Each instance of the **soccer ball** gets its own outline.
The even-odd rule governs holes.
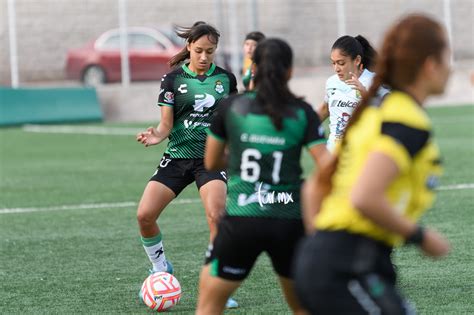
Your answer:
[[[181,286],[175,276],[165,272],[156,272],[147,277],[143,283],[140,292],[140,296],[145,304],[152,309],[159,312],[164,311],[172,307],[178,303],[181,297]]]

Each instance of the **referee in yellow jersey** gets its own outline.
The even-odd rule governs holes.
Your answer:
[[[423,107],[424,102],[428,96],[443,93],[449,75],[450,52],[446,33],[439,23],[423,15],[409,15],[394,25],[386,34],[376,67],[376,74],[373,84],[354,113],[333,161],[314,176],[304,189],[305,224],[308,232],[316,231],[301,244],[294,266],[296,289],[302,305],[312,314],[413,314],[414,310],[398,292],[395,286],[396,276],[390,257],[393,247],[403,244],[416,244],[427,256],[438,257],[448,254],[449,243],[437,231],[417,225],[417,219],[433,204],[434,190],[441,172],[440,154],[433,138],[431,122]],[[375,99],[376,91],[383,85],[394,91],[383,99]]]

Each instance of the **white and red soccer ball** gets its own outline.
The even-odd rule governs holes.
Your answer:
[[[181,297],[181,286],[175,276],[165,272],[157,272],[147,277],[143,283],[140,292],[140,296],[145,304],[152,309],[159,312],[164,311],[172,307],[178,303]]]

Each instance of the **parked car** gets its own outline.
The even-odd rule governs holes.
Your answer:
[[[157,29],[146,27],[128,27],[127,32],[128,49],[129,57],[130,77],[132,81],[147,80],[157,80],[170,70],[168,64],[171,57],[181,50],[184,44],[182,40],[171,31]],[[67,54],[66,69],[66,74],[69,79],[78,80],[82,81],[85,85],[94,86],[108,82],[116,82],[121,80],[120,34],[120,28],[107,31],[94,40],[90,42],[83,47],[69,50]]]

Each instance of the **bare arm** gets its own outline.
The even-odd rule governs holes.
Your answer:
[[[329,112],[328,105],[326,102],[322,102],[316,109],[316,112],[318,115],[321,122],[322,122],[329,117]]]
[[[318,164],[318,171],[314,171],[312,175],[304,182],[302,189],[302,215],[306,233],[310,234],[315,231],[314,222],[315,217],[319,211],[323,199],[326,193],[320,185],[318,185],[318,178],[321,169],[326,167],[329,162],[333,157],[329,152],[324,144],[312,146],[309,151],[313,159]]]
[[[159,125],[155,128],[150,126],[146,131],[138,133],[136,136],[136,140],[141,143],[145,145],[145,147],[158,144],[168,137],[173,127],[174,120],[173,115],[173,108],[168,106],[161,106],[161,119]]]
[[[208,135],[207,138],[205,151],[204,162],[206,169],[211,170],[221,170],[225,168],[227,160],[225,152],[225,142],[220,141],[213,137]]]
[[[413,235],[417,228],[416,224],[398,213],[396,209],[391,205],[386,196],[386,192],[389,186],[394,180],[399,173],[399,169],[393,160],[385,154],[378,152],[373,152],[369,156],[365,166],[351,193],[351,201],[354,207],[360,211],[360,213],[382,228],[399,235],[406,239]],[[433,230],[426,229],[421,247],[427,255],[435,257],[446,255],[449,250],[449,244],[443,237]]]

